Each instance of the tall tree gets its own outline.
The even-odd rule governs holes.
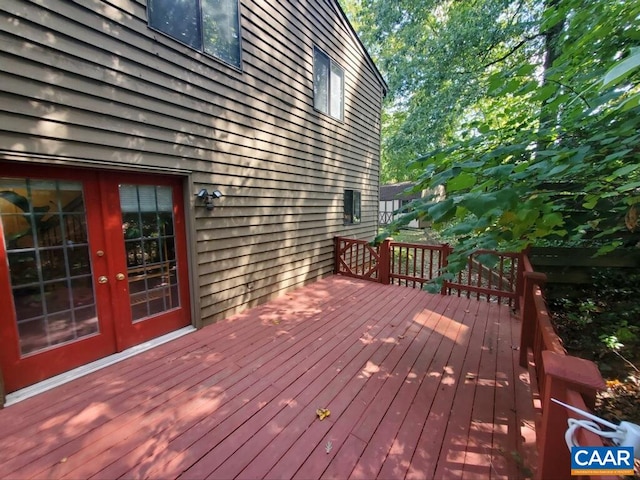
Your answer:
[[[538,29],[547,39],[539,53],[508,68],[503,68],[488,78],[489,96],[481,102],[483,119],[466,123],[466,136],[421,158],[413,164],[422,174],[421,186],[445,185],[449,197],[441,203],[426,202],[415,206],[413,216],[427,216],[457,237],[460,254],[478,247],[520,249],[541,239],[576,240],[587,238],[603,239],[603,252],[625,242],[625,217],[640,201],[640,87],[638,67],[640,55],[631,48],[640,38],[637,26],[640,5],[633,2],[594,0],[590,2],[575,0],[548,1]]]
[[[626,228],[640,229],[633,221],[640,205],[640,149],[640,50],[633,50],[639,42],[640,3],[623,0],[552,0],[401,1],[361,0],[353,7],[361,33],[390,84],[383,134],[383,171],[398,172],[412,157],[410,177],[419,179],[419,189],[444,185],[448,196],[443,202],[417,201],[403,221],[424,216],[456,239],[460,255],[475,248],[518,249],[541,240],[576,241],[587,238],[605,241],[603,251],[624,243]]]
[[[537,35],[535,28],[542,9],[533,0],[476,0],[472,2],[432,0],[428,1],[404,0],[391,2],[383,0],[345,0],[343,3],[355,26],[385,76],[390,87],[383,118],[382,161],[382,182],[416,180],[416,173],[407,169],[407,163],[426,152],[450,142],[457,137],[461,123],[472,114],[478,114],[478,109],[473,107],[486,95],[486,78],[502,65],[512,66],[534,54],[539,49],[529,41]]]

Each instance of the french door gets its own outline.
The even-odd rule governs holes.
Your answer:
[[[48,168],[30,168],[3,166],[0,170],[0,341],[0,362],[6,391],[10,392],[190,324],[190,311],[183,201],[181,180],[170,177]]]

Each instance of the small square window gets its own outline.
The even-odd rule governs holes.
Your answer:
[[[344,116],[344,70],[326,54],[316,47],[314,47],[314,108],[319,111],[339,120],[343,120]]]
[[[355,224],[359,224],[361,221],[361,195],[360,191],[352,190],[344,190],[344,225]]]

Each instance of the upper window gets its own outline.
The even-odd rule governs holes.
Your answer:
[[[343,110],[344,100],[344,70],[327,55],[315,46],[314,48],[314,108],[339,120],[343,120],[344,116]]]
[[[361,222],[361,195],[360,191],[352,190],[344,190],[344,224],[357,224]]]
[[[240,69],[241,61],[239,10],[239,0],[148,0],[148,20],[150,26],[193,48],[220,59]]]

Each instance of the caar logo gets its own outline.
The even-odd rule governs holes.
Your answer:
[[[633,447],[571,447],[571,475],[634,475],[634,451]]]

